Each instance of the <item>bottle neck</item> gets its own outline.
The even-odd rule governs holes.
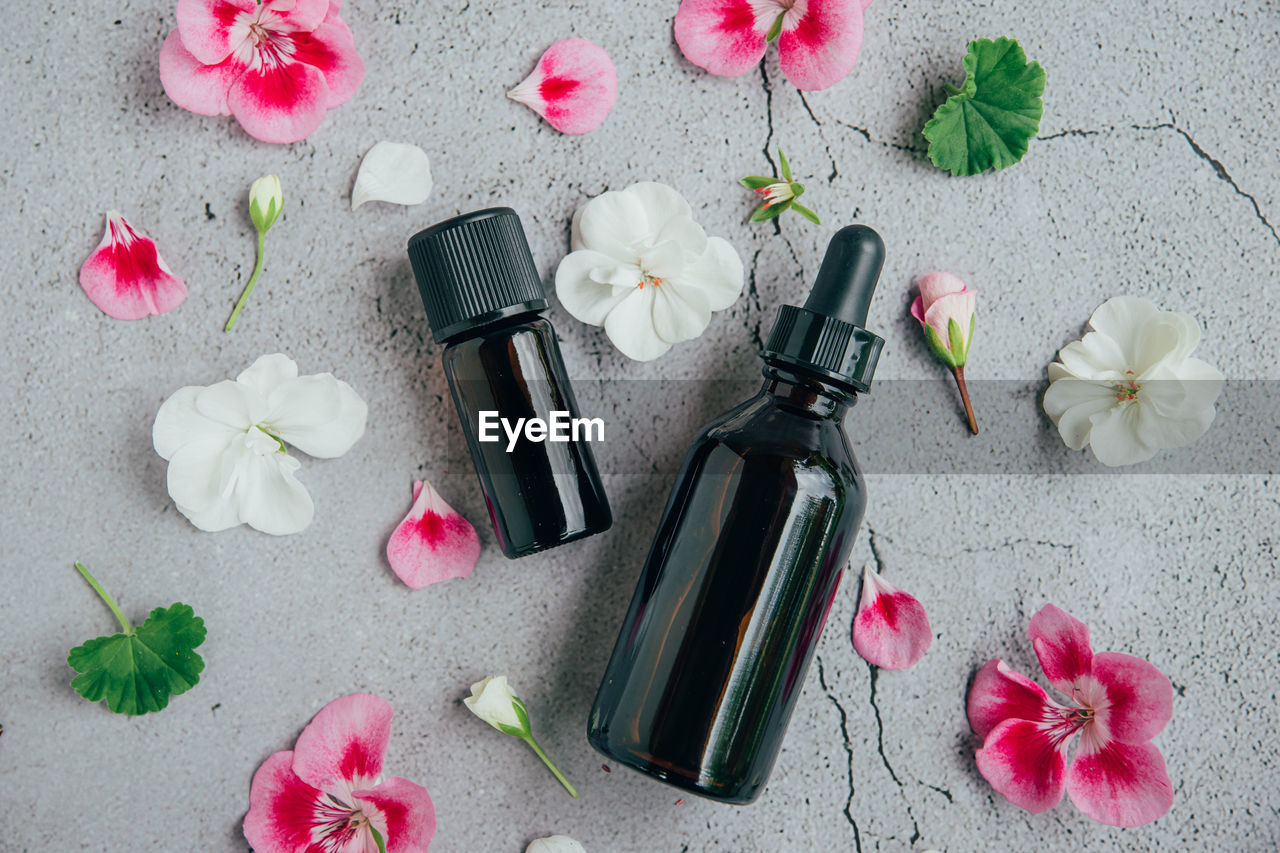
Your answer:
[[[764,382],[760,393],[773,397],[787,406],[818,417],[841,420],[856,400],[856,394],[826,382],[816,376],[766,362],[763,368]]]

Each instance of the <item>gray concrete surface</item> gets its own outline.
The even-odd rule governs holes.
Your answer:
[[[858,584],[843,584],[770,787],[761,802],[743,810],[694,799],[619,768],[607,775],[583,738],[586,714],[669,484],[665,477],[610,479],[617,524],[609,534],[512,564],[501,557],[489,532],[472,578],[414,592],[396,581],[380,554],[417,477],[428,477],[473,521],[484,517],[472,472],[450,461],[445,435],[454,415],[402,248],[411,231],[456,212],[501,202],[522,211],[539,266],[548,276],[567,249],[567,220],[584,197],[642,179],[680,186],[709,230],[730,238],[749,266],[749,291],[698,340],[647,366],[632,363],[552,304],[572,374],[632,380],[754,375],[756,342],[780,301],[801,299],[832,228],[855,218],[883,232],[890,254],[871,317],[888,340],[880,379],[941,377],[904,308],[911,278],[936,267],[957,271],[979,290],[981,316],[970,376],[1032,381],[1105,297],[1132,292],[1197,315],[1207,329],[1200,353],[1231,378],[1280,379],[1275,297],[1280,266],[1280,10],[1272,0],[1157,4],[996,0],[978,5],[879,0],[867,11],[867,38],[856,71],[833,89],[801,98],[770,60],[739,80],[710,77],[681,58],[669,34],[677,2],[347,3],[344,10],[369,69],[362,89],[306,142],[282,148],[252,141],[229,119],[195,117],[170,104],[157,80],[156,55],[174,16],[165,0],[54,2],[14,7],[3,68],[3,360],[5,449],[0,694],[0,848],[7,851],[243,851],[241,825],[253,770],[334,696],[373,690],[397,708],[387,769],[427,785],[439,811],[435,851],[517,851],[538,834],[569,833],[593,851],[918,850],[1268,850],[1280,845],[1275,539],[1280,517],[1275,469],[1252,476],[876,476],[854,565],[875,557],[889,578],[926,602],[938,638],[914,671],[877,674],[856,656],[847,636]],[[1025,620],[1049,600],[1087,619],[1098,646],[1151,658],[1177,685],[1173,721],[1160,739],[1177,793],[1172,811],[1153,825],[1124,832],[1096,825],[1065,804],[1047,815],[1027,815],[998,797],[975,771],[963,699],[971,673],[996,654],[1037,677]],[[149,429],[160,402],[181,384],[216,382],[274,350],[350,381],[370,404],[369,432],[344,459],[303,463],[317,518],[303,535],[274,539],[245,528],[214,535],[197,532],[170,505]],[[1045,121],[1024,162],[997,176],[953,180],[926,163],[918,131],[959,71],[969,38],[1013,34],[1048,71]],[[71,565],[86,561],[134,617],[178,599],[192,604],[209,624],[202,682],[159,715],[126,720],[70,691],[66,650],[114,624]],[[132,324],[106,318],[82,295],[75,277],[114,206],[151,232],[191,292],[178,311]],[[503,96],[551,41],[574,34],[599,41],[617,62],[622,95],[608,122],[585,138],[564,137]],[[693,424],[717,414],[713,403],[653,381],[610,416],[605,469],[643,451],[669,470]],[[424,206],[347,208],[360,156],[379,139],[414,141],[430,153],[438,186]],[[583,793],[572,802],[528,752],[474,720],[458,701],[475,678],[508,672],[528,703],[543,742]],[[780,144],[812,187],[808,200],[828,225],[785,220],[780,231],[744,224],[751,202],[733,179],[769,169],[763,150]],[[254,260],[245,191],[264,172],[281,175],[288,211],[270,235],[267,272],[234,334],[219,330]]]

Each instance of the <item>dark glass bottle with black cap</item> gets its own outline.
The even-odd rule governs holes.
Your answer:
[[[541,314],[548,306],[518,215],[509,208],[493,208],[460,215],[419,232],[409,240],[408,252],[435,341],[444,344],[443,365],[498,542],[506,557],[517,558],[609,529],[612,517],[585,430],[566,441],[532,441],[522,436],[508,453],[508,437],[499,425],[486,431],[498,441],[481,441],[480,413],[493,412],[513,425],[520,419],[537,418],[550,425],[555,411],[570,419],[580,417],[554,330]]]
[[[589,718],[589,738],[594,747],[614,760],[686,790],[729,803],[748,804],[761,793],[773,764],[865,510],[865,486],[842,424],[858,393],[867,393],[883,340],[864,328],[868,307],[883,263],[884,245],[873,229],[850,225],[834,235],[805,306],[782,306],[763,352],[765,383],[758,394],[707,426],[691,445],[668,502]]]

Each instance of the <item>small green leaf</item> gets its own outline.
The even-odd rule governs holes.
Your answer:
[[[934,164],[958,176],[979,174],[990,169],[1000,170],[1019,161],[1026,153],[1029,141],[1037,133],[1043,112],[1043,97],[1046,75],[1039,63],[1028,63],[1024,51],[1014,39],[1001,38],[994,40],[984,39],[971,42],[963,63],[967,75],[963,88],[953,91],[922,130],[929,143],[929,157]]]
[[[78,674],[70,684],[84,698],[97,702],[104,699],[112,712],[136,715],[161,710],[167,706],[169,697],[185,692],[198,682],[205,663],[194,650],[204,641],[206,634],[204,623],[187,604],[176,603],[167,608],[155,608],[140,627],[129,626],[115,603],[84,568],[76,565],[122,621],[125,631],[95,638],[71,650],[66,661]]]
[[[785,156],[780,147],[779,146],[778,152],[781,176],[790,183],[792,180],[792,172],[786,157]]]
[[[952,316],[948,321],[948,334],[950,349],[955,367],[963,367],[966,361],[967,351],[967,345],[958,321]]]
[[[798,197],[805,192],[805,187],[800,183],[792,180],[789,184],[789,188],[793,196],[794,197]]]
[[[377,846],[379,853],[387,853],[386,849],[386,845],[383,837],[376,827],[369,823],[368,826],[370,832]]]
[[[779,36],[784,22],[785,12],[778,15],[768,31],[766,35],[766,42],[774,42]]]
[[[799,214],[815,224],[821,225],[821,222],[818,216],[810,209],[805,206],[798,203],[793,203],[791,208]]]
[[[754,190],[763,188],[778,182],[777,178],[760,176],[747,176],[739,180],[739,183],[746,188]]]
[[[948,366],[953,368],[957,366],[953,355],[937,333],[931,326],[925,325],[924,330],[927,342],[937,357]]]
[[[775,218],[791,206],[792,202],[787,202],[773,205],[767,208],[760,208],[754,211],[750,218],[750,222],[763,222]]]

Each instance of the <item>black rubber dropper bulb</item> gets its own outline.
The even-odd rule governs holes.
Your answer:
[[[837,232],[830,242],[816,280],[804,305],[806,310],[838,319],[855,326],[864,328],[870,304],[884,263],[885,251],[884,243],[874,229],[861,225],[849,225]]]

